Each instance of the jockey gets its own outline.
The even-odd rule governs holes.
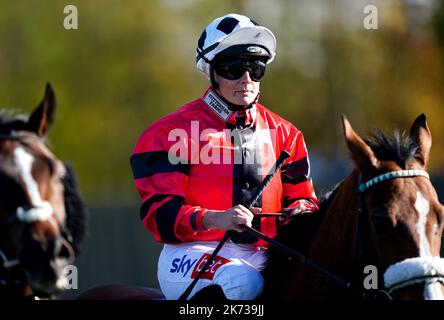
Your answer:
[[[224,246],[192,291],[190,297],[207,286],[218,285],[228,299],[244,300],[253,299],[261,293],[263,286],[263,279],[260,272],[264,265],[267,243],[242,231],[240,225],[250,226],[273,238],[276,234],[280,219],[273,217],[254,217],[261,212],[280,212],[284,209],[292,214],[317,210],[317,200],[312,184],[308,154],[302,133],[292,124],[258,103],[260,86],[267,65],[274,60],[276,49],[276,38],[270,30],[259,25],[248,17],[236,14],[229,14],[213,20],[205,29],[199,39],[196,51],[196,66],[207,77],[211,84],[202,97],[186,104],[174,112],[152,123],[140,136],[132,152],[131,163],[136,188],[142,200],[140,215],[142,223],[154,236],[157,241],[164,244],[158,263],[158,278],[161,289],[167,299],[177,299],[187,288],[199,272],[227,230],[237,231]],[[273,167],[283,149],[290,153],[280,172],[275,175],[251,210],[242,205]]]

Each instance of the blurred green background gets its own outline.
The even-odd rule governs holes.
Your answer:
[[[138,218],[139,199],[134,188],[129,163],[130,153],[139,134],[152,122],[203,94],[209,83],[195,68],[195,46],[204,27],[216,17],[232,12],[246,14],[275,33],[278,43],[277,57],[269,67],[261,88],[261,102],[294,123],[304,133],[311,157],[314,182],[318,193],[342,179],[351,168],[341,131],[340,114],[347,114],[357,132],[365,136],[377,127],[387,132],[397,128],[407,131],[416,116],[425,111],[434,138],[430,166],[430,172],[442,200],[444,196],[444,138],[444,89],[444,4],[436,0],[383,1],[343,0],[257,0],[243,1],[189,0],[125,1],[121,0],[69,1],[32,0],[14,1],[0,0],[0,107],[11,108],[26,113],[30,112],[42,98],[45,84],[49,81],[55,89],[58,103],[57,120],[50,134],[50,146],[57,156],[74,166],[90,212],[89,234],[85,250],[76,263],[79,269],[79,289],[73,295],[92,286],[105,283],[121,283],[157,287],[156,272],[157,257],[161,247],[141,225]],[[371,4],[378,8],[378,30],[367,30],[363,27],[364,7]],[[65,30],[63,9],[70,3],[78,8],[78,30]]]

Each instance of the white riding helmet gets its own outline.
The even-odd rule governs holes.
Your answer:
[[[199,38],[196,50],[196,67],[210,80],[210,64],[216,56],[216,55],[229,48],[234,46],[247,45],[251,45],[251,47],[246,47],[251,55],[257,55],[264,56],[265,52],[267,59],[267,64],[273,61],[276,53],[276,39],[274,35],[269,29],[259,25],[248,17],[237,14],[227,14],[212,21],[205,29]]]

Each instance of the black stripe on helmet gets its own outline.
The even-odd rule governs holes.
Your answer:
[[[219,44],[221,42],[216,42],[218,43],[215,43],[204,50],[198,51],[201,49],[197,48],[196,51],[198,55],[196,58],[196,63],[202,58],[205,62],[209,63],[211,62],[207,59],[206,59],[205,55],[216,48]]]
[[[206,30],[204,30],[200,37],[198,41],[198,46],[201,50],[202,49],[204,48],[204,44],[207,34],[206,35]]]
[[[230,34],[238,24],[240,22],[235,18],[229,17],[225,17],[227,18],[222,19],[216,28],[217,29],[225,33],[226,34]]]

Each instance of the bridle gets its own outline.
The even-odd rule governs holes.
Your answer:
[[[406,259],[391,265],[384,271],[383,278],[384,290],[389,294],[396,290],[410,285],[424,282],[428,284],[437,282],[444,283],[444,259],[439,257],[433,257],[415,257]],[[362,242],[362,234],[364,231],[365,218],[369,217],[364,201],[364,193],[365,191],[382,182],[398,178],[423,177],[430,180],[429,175],[425,170],[398,170],[382,174],[365,182],[358,183],[358,195],[359,199],[358,218],[357,245],[358,255],[362,254],[363,245]]]
[[[37,222],[49,220],[54,214],[54,210],[51,204],[47,201],[43,201],[37,206],[26,206],[18,207],[15,212],[11,213],[3,224],[0,225],[2,233],[16,222],[27,225]],[[0,286],[7,286],[17,284],[17,281],[10,276],[13,269],[20,267],[21,263],[18,258],[12,259],[9,258],[2,248],[0,248],[0,270],[7,275],[3,279],[0,272]],[[9,134],[0,133],[0,141],[6,140],[21,141],[28,139],[37,140],[43,143],[43,139],[31,132],[26,132],[14,131]],[[74,259],[74,250],[68,239],[71,237],[68,229],[63,225],[59,226],[61,235],[60,239],[63,245],[69,252],[68,260],[72,263]]]

